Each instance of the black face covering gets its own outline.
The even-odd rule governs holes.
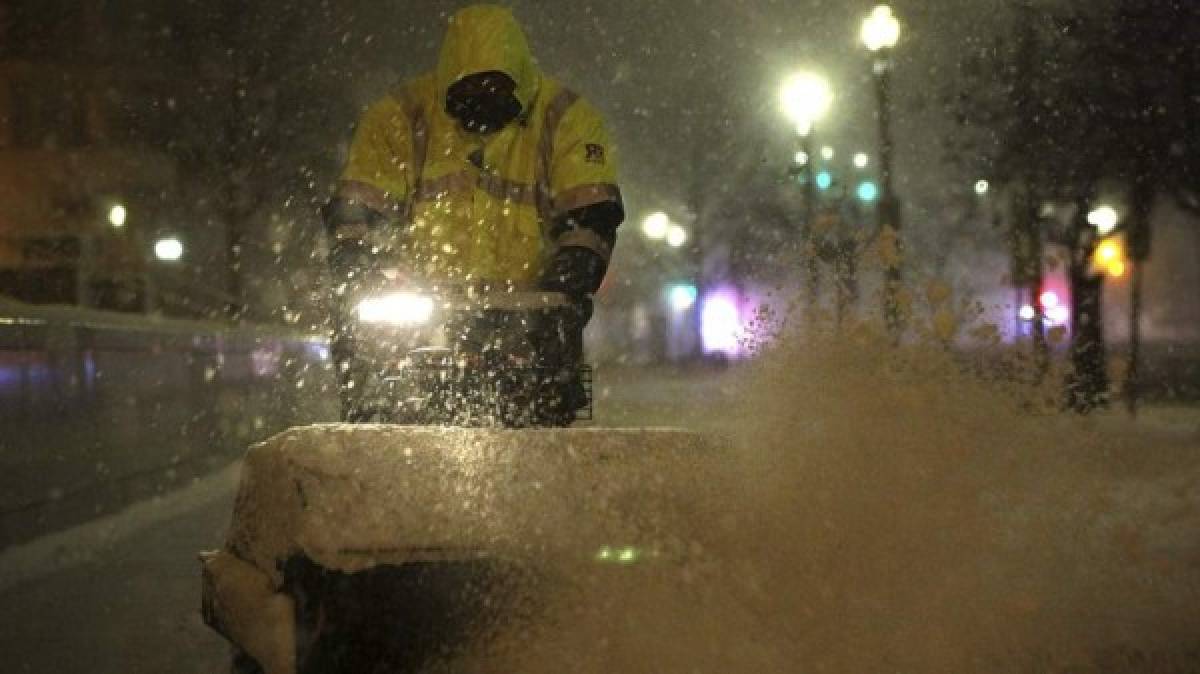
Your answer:
[[[446,104],[447,114],[458,120],[464,130],[479,133],[489,133],[502,129],[520,115],[522,107],[515,95],[515,82],[505,74],[497,72],[488,72],[473,75],[463,78],[450,87],[447,93]]]

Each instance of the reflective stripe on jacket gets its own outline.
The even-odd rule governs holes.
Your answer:
[[[590,104],[537,70],[521,29],[507,10],[488,5],[466,8],[452,19],[436,71],[407,83],[370,107],[359,122],[339,186],[339,197],[367,205],[400,226],[409,225],[404,236],[403,260],[413,272],[432,279],[529,283],[537,279],[549,254],[559,242],[545,241],[552,220],[570,210],[608,201],[620,203],[613,149],[599,113]],[[514,79],[523,109],[521,118],[491,135],[466,132],[444,111],[447,87],[465,75],[499,70]],[[602,239],[599,244],[576,233],[570,244],[596,248],[606,258],[610,252]]]

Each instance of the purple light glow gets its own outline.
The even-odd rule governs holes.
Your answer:
[[[20,390],[22,379],[22,369],[20,365],[0,364],[0,391],[10,390],[16,392]]]
[[[1066,326],[1070,320],[1070,311],[1068,307],[1061,305],[1057,305],[1046,309],[1046,324],[1053,326]]]
[[[705,353],[722,353],[731,357],[736,357],[740,351],[739,337],[742,327],[736,298],[730,291],[722,289],[713,292],[705,298],[701,315],[703,348]]]

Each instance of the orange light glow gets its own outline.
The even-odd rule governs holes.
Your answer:
[[[1099,266],[1109,266],[1115,262],[1120,262],[1123,257],[1123,251],[1120,243],[1112,238],[1101,243],[1095,251],[1095,260]]]

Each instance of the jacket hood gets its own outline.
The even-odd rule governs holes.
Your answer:
[[[437,88],[443,95],[453,83],[468,75],[489,71],[503,72],[516,82],[516,96],[527,113],[540,85],[540,75],[536,67],[524,32],[508,9],[493,5],[474,5],[461,10],[452,17],[442,47],[436,74]]]

